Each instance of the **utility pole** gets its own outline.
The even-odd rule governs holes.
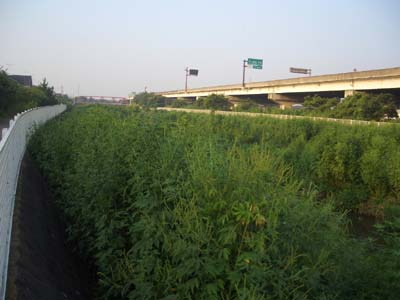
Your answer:
[[[242,87],[245,88],[245,68],[247,67],[246,62],[247,64],[247,60],[243,60],[243,74],[242,83]]]
[[[186,74],[185,75],[185,92],[187,92],[187,82],[189,74],[189,70],[187,66],[185,69]]]
[[[197,69],[189,69],[187,66],[185,69],[186,74],[185,75],[185,92],[187,92],[187,88],[188,76],[198,76],[198,74],[199,70]]]

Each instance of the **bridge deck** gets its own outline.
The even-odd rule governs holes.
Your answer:
[[[400,67],[386,69],[374,70],[344,73],[324,75],[305,77],[286,79],[258,82],[250,83],[246,83],[245,88],[240,84],[214,86],[190,89],[186,92],[182,90],[169,91],[157,93],[164,96],[169,97],[179,96],[183,97],[188,96],[194,96],[206,93],[217,92],[225,92],[235,94],[251,94],[253,90],[254,93],[289,92],[307,92],[307,88],[311,92],[317,90],[325,91],[338,90],[346,90],[358,87],[354,84],[368,82],[368,86],[358,86],[365,89],[396,88],[400,88]],[[284,90],[279,91],[280,88]],[[279,89],[276,91],[273,89]]]

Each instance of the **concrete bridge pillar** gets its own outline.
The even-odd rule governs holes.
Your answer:
[[[354,90],[345,90],[344,93],[344,97],[351,96],[353,96],[356,91]]]
[[[197,97],[180,97],[180,99],[182,99],[186,101],[186,102],[193,103],[196,99],[197,101]]]
[[[239,105],[239,104],[247,101],[249,100],[243,97],[235,96],[226,96],[226,97],[231,104],[235,107]]]
[[[301,102],[298,98],[284,94],[271,93],[269,94],[268,95],[268,100],[269,100],[276,103],[282,110],[289,108],[291,108],[293,104],[299,103]]]

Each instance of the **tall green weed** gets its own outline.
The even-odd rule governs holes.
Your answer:
[[[397,258],[397,252],[383,253],[349,237],[346,231],[348,221],[344,215],[335,212],[335,207],[348,205],[343,195],[334,191],[350,191],[355,185],[366,195],[349,204],[351,209],[361,202],[378,196],[396,201],[397,179],[382,181],[389,186],[378,193],[374,182],[368,180],[367,168],[374,167],[365,162],[375,146],[375,135],[390,139],[394,145],[400,141],[397,131],[343,127],[305,121],[279,121],[261,118],[252,119],[179,113],[153,112],[95,106],[75,109],[40,128],[32,139],[29,148],[51,184],[68,225],[69,234],[82,255],[91,260],[97,270],[98,280],[97,298],[104,299],[376,299],[385,283],[376,282],[377,265],[387,257]],[[396,163],[393,146],[382,150],[391,163]],[[386,165],[384,175],[397,177],[396,168]],[[398,285],[390,281],[387,297],[395,294]],[[394,268],[388,266],[387,277],[395,276]]]

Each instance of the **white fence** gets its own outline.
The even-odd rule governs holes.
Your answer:
[[[13,212],[20,165],[25,151],[27,140],[34,129],[36,125],[43,123],[61,113],[67,108],[62,104],[60,105],[31,109],[17,115],[10,121],[10,125],[8,129],[3,129],[2,136],[0,143],[0,299],[5,300],[8,263],[11,235]]]

